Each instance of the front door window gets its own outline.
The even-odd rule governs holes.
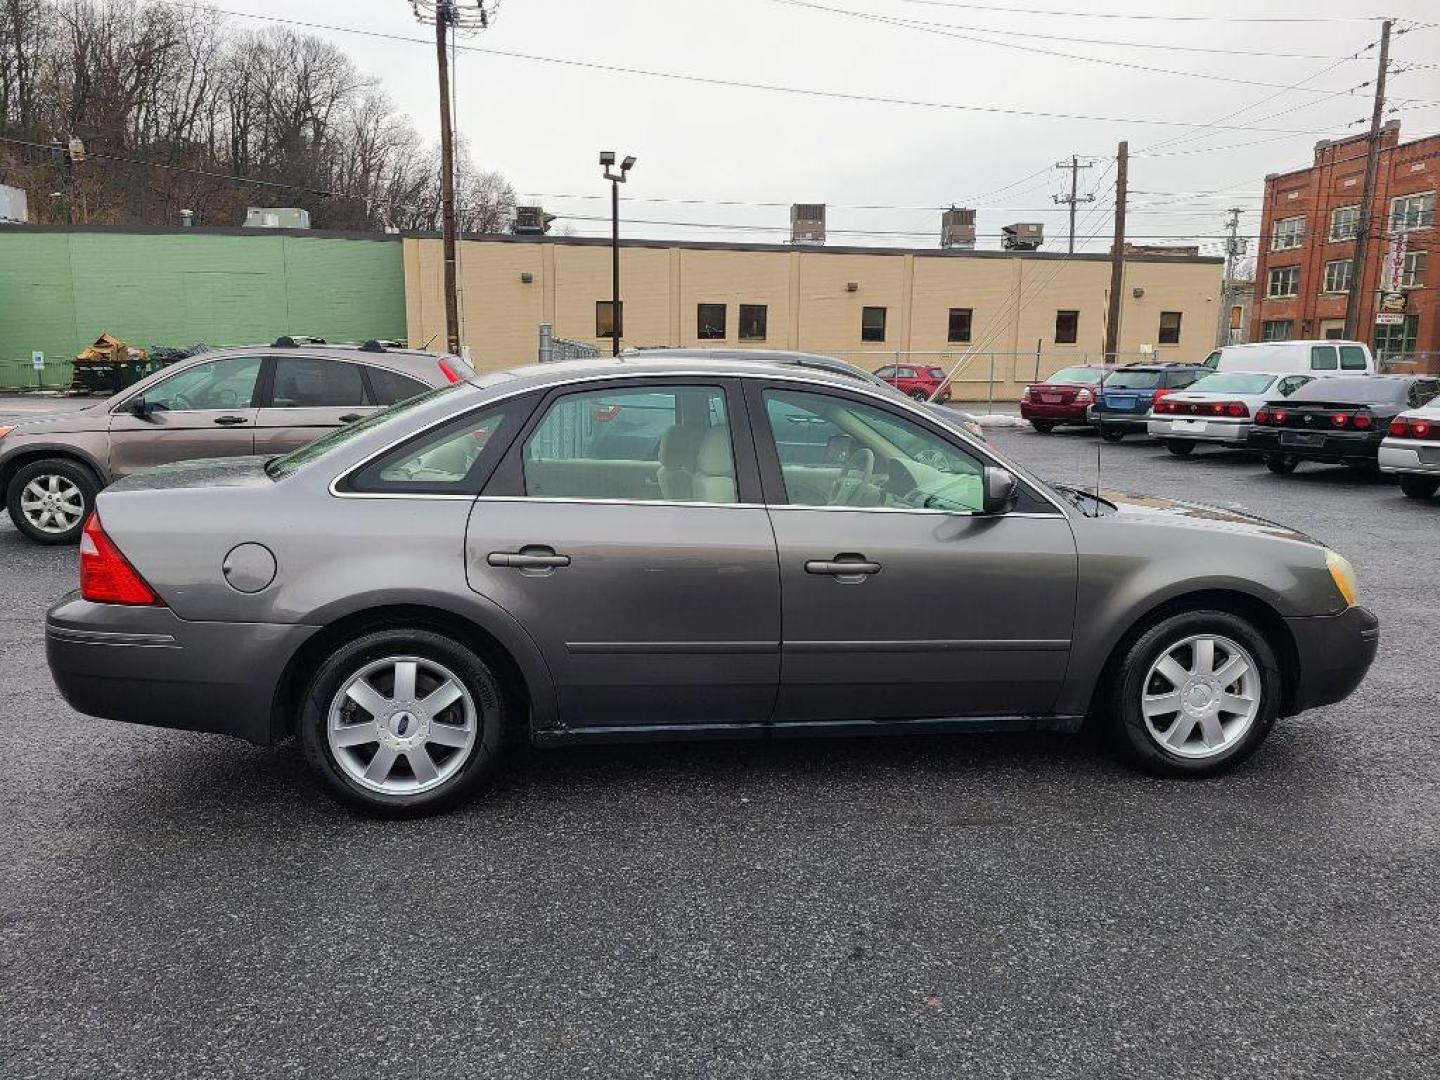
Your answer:
[[[251,406],[261,365],[260,357],[232,357],[208,363],[199,364],[162,381],[144,392],[143,401],[147,408],[172,412],[229,409],[247,409]]]

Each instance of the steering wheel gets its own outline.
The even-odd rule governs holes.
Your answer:
[[[190,399],[183,394],[178,394],[170,399],[167,409],[174,411],[185,411],[192,410],[194,407]]]
[[[851,505],[854,498],[866,485],[870,484],[874,473],[875,457],[874,452],[867,448],[860,448],[851,454],[831,488],[827,505]]]

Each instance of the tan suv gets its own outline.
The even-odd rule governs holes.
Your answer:
[[[395,347],[375,341],[345,346],[303,343],[284,336],[271,345],[233,348],[208,352],[169,366],[109,399],[75,411],[0,428],[0,483],[11,519],[22,534],[39,543],[58,544],[75,542],[101,488],[140,469],[187,459],[283,454],[332,429],[437,386],[467,378],[474,373],[460,357]]]

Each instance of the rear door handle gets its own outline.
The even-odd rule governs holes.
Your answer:
[[[571,560],[568,555],[558,554],[549,546],[527,545],[518,552],[492,552],[487,555],[487,562],[490,566],[526,569],[552,570],[559,567],[570,566]]]
[[[868,561],[863,556],[843,554],[832,560],[809,560],[804,565],[805,571],[810,574],[832,576],[842,581],[863,581],[866,577],[879,573],[882,568],[878,562]]]
[[[341,416],[338,418],[341,423],[350,423],[362,418],[362,414],[358,413],[350,413]]]
[[[228,415],[224,415],[214,419],[214,424],[225,426],[234,426],[244,424],[248,422],[246,418],[240,416]]]

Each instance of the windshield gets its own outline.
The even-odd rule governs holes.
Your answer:
[[[1219,392],[1243,394],[1264,394],[1278,377],[1273,375],[1238,373],[1222,373],[1202,377],[1188,388],[1188,392]]]
[[[335,429],[313,441],[287,454],[272,459],[265,464],[266,473],[273,479],[281,479],[290,476],[354,438],[396,420],[416,407],[434,400],[441,395],[453,391],[462,384],[456,383],[436,388],[376,412],[364,418]]]
[[[1063,369],[1046,378],[1045,382],[1049,384],[1069,384],[1098,385],[1102,380],[1105,373],[1103,368],[1087,367],[1082,366]]]
[[[1119,371],[1112,374],[1106,379],[1104,384],[1107,389],[1154,389],[1160,385],[1161,375],[1156,371]]]

